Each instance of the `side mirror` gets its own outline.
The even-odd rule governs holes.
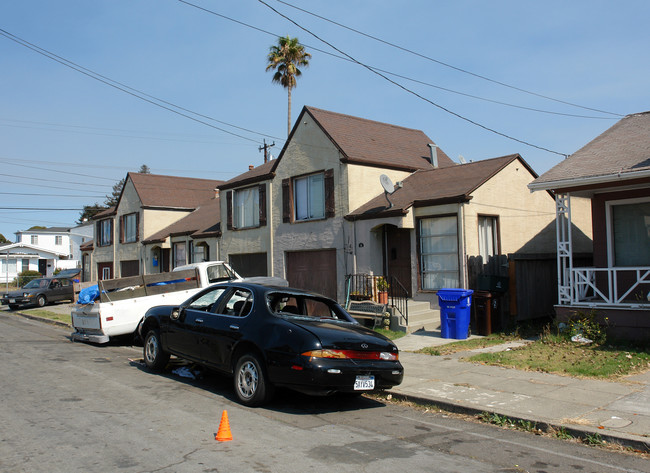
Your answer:
[[[178,307],[171,310],[170,319],[175,321],[179,319],[182,313],[182,308],[180,307]]]

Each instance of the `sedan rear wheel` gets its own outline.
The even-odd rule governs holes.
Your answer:
[[[252,354],[248,354],[241,357],[236,364],[234,380],[234,386],[236,395],[241,403],[248,406],[258,406],[264,404],[272,397],[273,389],[266,376],[264,368],[257,357]]]
[[[145,338],[143,350],[143,355],[146,366],[151,369],[157,371],[164,369],[168,362],[170,357],[170,354],[164,351],[161,344],[159,332],[153,328],[147,334]]]

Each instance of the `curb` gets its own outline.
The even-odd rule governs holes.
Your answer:
[[[650,453],[650,439],[646,440],[631,437],[627,435],[615,435],[604,432],[596,428],[578,428],[571,426],[550,423],[533,419],[522,417],[515,417],[497,412],[484,409],[477,409],[473,407],[457,404],[443,400],[437,400],[408,394],[400,393],[389,390],[384,392],[391,395],[395,399],[411,402],[422,406],[426,405],[433,406],[447,412],[474,416],[478,416],[485,413],[490,414],[498,414],[516,422],[521,421],[534,423],[538,428],[547,433],[551,430],[563,430],[575,438],[585,440],[590,435],[598,434],[601,439],[609,444],[614,444],[633,449],[645,453]]]
[[[43,317],[15,311],[10,312],[10,314],[37,321],[65,328],[72,328],[72,324],[64,322],[50,319]]]

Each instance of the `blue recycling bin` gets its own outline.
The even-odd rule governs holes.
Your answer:
[[[441,337],[447,339],[465,339],[468,337],[471,307],[471,297],[474,290],[454,289],[443,288],[437,291],[439,301],[441,321]]]

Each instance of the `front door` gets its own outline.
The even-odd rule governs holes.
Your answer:
[[[408,297],[412,297],[411,270],[411,230],[399,228],[388,225],[384,227],[385,234],[384,245],[384,259],[385,271],[388,276],[396,278],[407,291]]]

